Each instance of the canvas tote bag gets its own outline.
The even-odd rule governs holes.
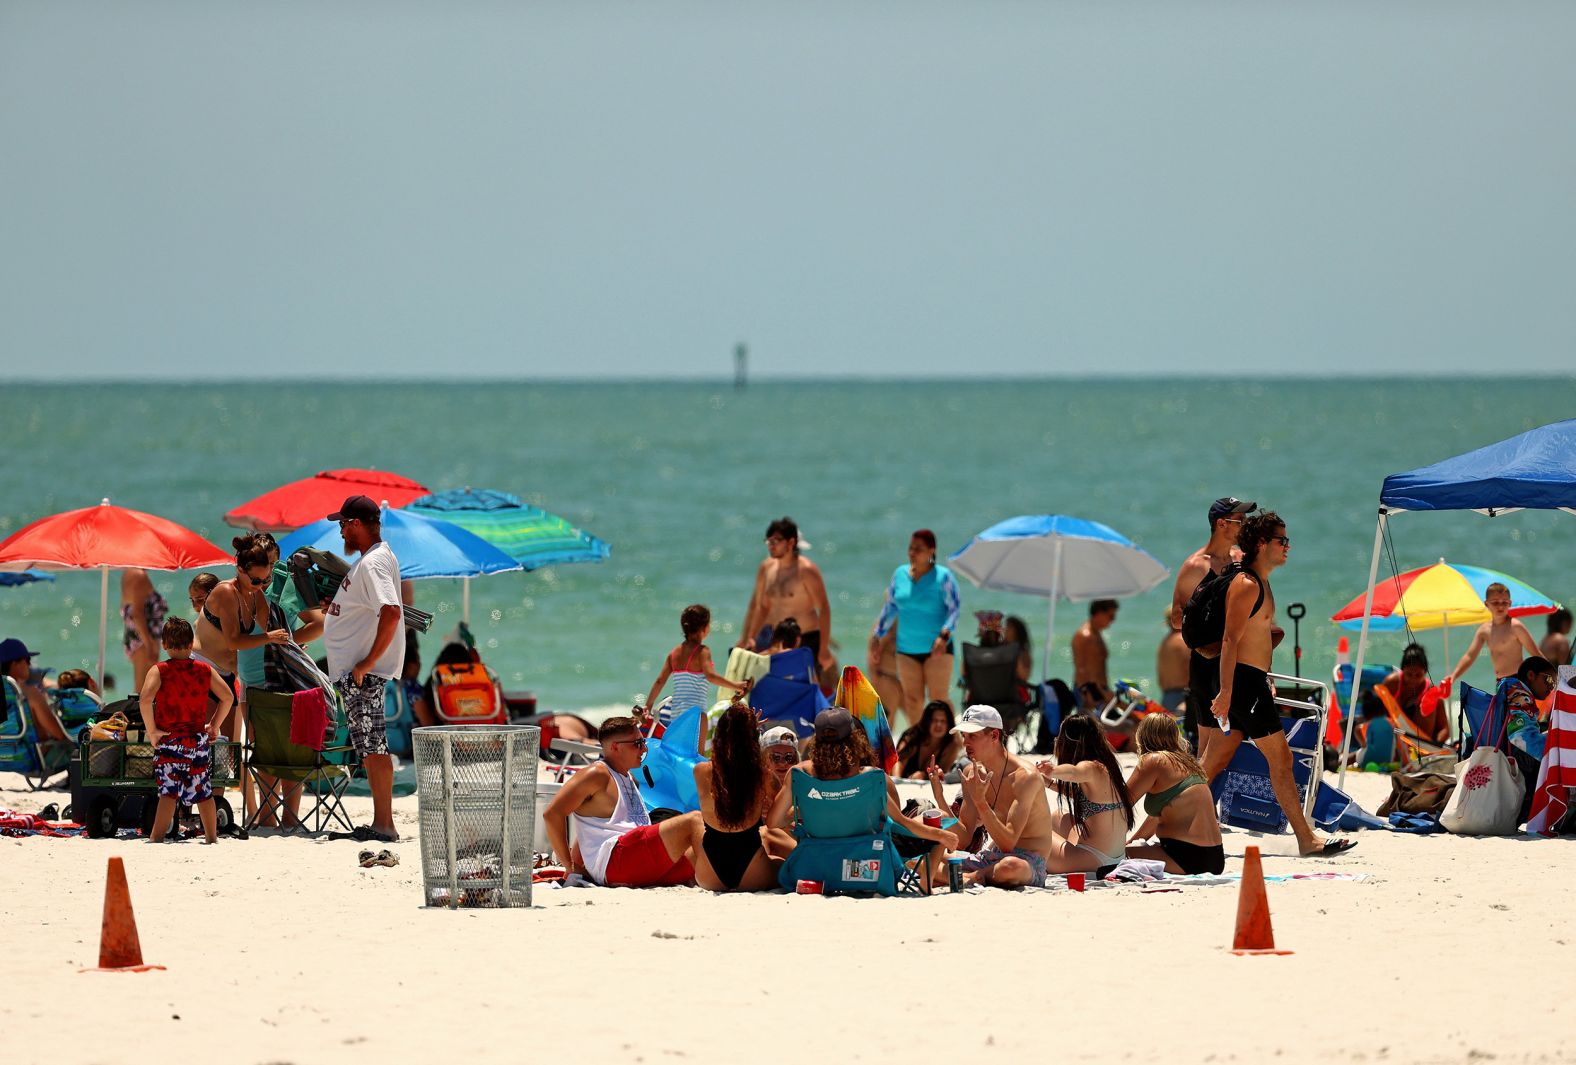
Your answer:
[[[1468,835],[1514,835],[1525,791],[1520,771],[1513,761],[1494,747],[1483,746],[1475,749],[1469,758],[1457,763],[1455,771],[1457,784],[1448,807],[1440,819],[1441,825],[1450,833]]]

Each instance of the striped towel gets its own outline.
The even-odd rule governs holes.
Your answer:
[[[1560,666],[1557,686],[1553,696],[1550,725],[1534,791],[1527,827],[1529,833],[1551,835],[1566,813],[1569,805],[1569,789],[1576,788],[1576,666]]]

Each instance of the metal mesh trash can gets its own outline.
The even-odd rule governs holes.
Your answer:
[[[417,780],[425,905],[449,907],[511,907],[530,906],[540,728],[511,725],[461,726],[445,725],[412,729]]]

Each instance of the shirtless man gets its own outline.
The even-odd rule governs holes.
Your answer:
[[[1219,573],[1241,555],[1235,544],[1245,516],[1256,509],[1256,503],[1231,497],[1221,497],[1212,503],[1208,512],[1210,535],[1209,542],[1189,556],[1179,568],[1174,586],[1172,605],[1179,627],[1184,609],[1193,593],[1206,576]],[[1209,709],[1217,692],[1218,670],[1216,661],[1190,650],[1188,689],[1184,719],[1184,731],[1194,743],[1196,752],[1201,763],[1215,732],[1208,722]]]
[[[1572,613],[1569,609],[1562,607],[1547,616],[1547,632],[1540,644],[1541,656],[1557,667],[1561,665],[1570,664],[1572,660],[1571,643],[1569,636],[1572,626]]]
[[[830,670],[835,666],[829,640],[821,637],[831,629],[830,607],[821,571],[816,564],[800,556],[798,528],[792,519],[786,516],[769,524],[765,539],[769,556],[760,564],[737,647],[763,651],[775,626],[787,618],[796,618],[800,628],[800,644],[814,651],[819,672]],[[764,628],[766,640],[760,639]]]
[[[968,840],[981,825],[990,837],[983,850],[963,856],[966,883],[1003,887],[1042,886],[1047,874],[1047,861],[1056,836],[1044,786],[1034,766],[1006,750],[1002,719],[997,709],[977,704],[966,709],[961,722],[951,731],[961,735],[970,763],[963,773],[961,804],[956,813],[960,822],[951,829],[960,840]],[[938,807],[946,808],[942,790],[943,769],[932,761],[927,772]]]
[[[1203,769],[1210,781],[1228,764],[1243,739],[1252,740],[1267,763],[1272,790],[1297,839],[1301,855],[1331,856],[1355,846],[1355,840],[1317,838],[1304,814],[1293,775],[1293,761],[1268,677],[1274,645],[1273,624],[1276,603],[1268,581],[1271,573],[1287,561],[1290,543],[1284,524],[1272,510],[1245,518],[1238,541],[1247,570],[1235,576],[1226,592],[1225,628],[1218,661],[1219,690],[1210,709],[1218,728],[1231,730],[1213,737]]]
[[[1524,656],[1540,657],[1542,653],[1523,623],[1509,616],[1511,597],[1507,586],[1497,582],[1486,586],[1484,602],[1491,614],[1491,620],[1478,627],[1468,648],[1456,666],[1446,677],[1444,682],[1448,686],[1461,677],[1473,663],[1486,642],[1489,649],[1496,682],[1516,676]]]
[[[1167,632],[1157,650],[1156,667],[1158,684],[1161,690],[1161,704],[1170,713],[1175,714],[1178,708],[1185,703],[1190,679],[1190,651],[1180,633],[1180,611],[1173,607],[1167,610],[1165,617]]]
[[[1115,599],[1101,599],[1090,602],[1088,620],[1077,631],[1070,642],[1074,669],[1073,688],[1084,705],[1102,705],[1111,698],[1108,671],[1108,651],[1102,633],[1113,624],[1120,606]]]
[[[647,742],[633,717],[612,717],[603,722],[598,733],[603,752],[601,760],[576,773],[548,805],[542,817],[554,853],[566,870],[584,875],[599,885],[636,887],[692,884],[694,877],[688,850],[692,836],[699,833],[700,812],[689,812],[652,825],[643,797],[630,773],[642,763]],[[572,848],[569,839],[569,820],[575,821],[577,842]]]

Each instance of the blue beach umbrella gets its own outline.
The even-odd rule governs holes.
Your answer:
[[[498,548],[457,525],[386,506],[382,510],[381,534],[398,559],[402,578],[414,579],[445,577],[471,577],[522,569],[520,563]],[[299,548],[306,547],[343,554],[345,549],[337,524],[324,520],[297,530],[280,543],[281,556],[286,557]]]
[[[56,579],[54,574],[40,570],[25,570],[14,572],[0,572],[0,587],[11,587],[23,585],[37,581],[52,581]]]
[[[1121,534],[1101,523],[1062,515],[1026,515],[1003,520],[980,533],[949,558],[949,565],[979,587],[1049,598],[1049,613],[1044,660],[1048,671],[1058,598],[1076,602],[1138,595],[1153,588],[1168,578],[1170,571],[1155,558]]]
[[[553,565],[603,561],[610,556],[610,545],[574,526],[566,519],[526,503],[517,496],[500,491],[467,487],[431,494],[412,501],[406,508],[409,512],[454,523],[474,533],[509,554],[527,571]],[[462,618],[469,619],[469,581],[463,588]]]

